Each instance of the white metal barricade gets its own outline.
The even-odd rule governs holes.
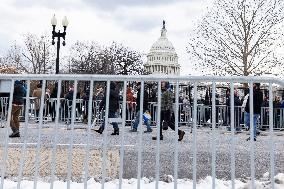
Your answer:
[[[110,139],[107,132],[103,132],[103,135],[96,136],[92,138],[91,132],[91,125],[92,121],[98,113],[98,102],[92,100],[91,95],[87,104],[81,99],[76,99],[76,94],[79,81],[89,81],[92,88],[95,81],[102,81],[106,82],[106,96],[105,115],[101,115],[101,119],[108,123],[119,120],[121,132],[117,137],[119,152],[119,172],[118,176],[119,182],[118,188],[122,189],[122,183],[124,167],[125,144],[124,131],[127,119],[132,119],[126,117],[126,90],[127,82],[137,81],[141,82],[141,86],[140,107],[135,107],[141,109],[139,117],[140,125],[137,137],[137,175],[137,188],[142,188],[141,181],[141,176],[148,176],[142,174],[143,150],[144,146],[142,125],[143,115],[143,95],[145,82],[156,82],[158,87],[157,99],[157,103],[150,103],[150,109],[153,118],[153,122],[157,127],[157,136],[155,152],[156,164],[151,167],[155,173],[155,188],[161,188],[160,183],[160,153],[160,129],[162,122],[160,113],[162,100],[162,91],[161,90],[162,82],[166,80],[174,83],[175,103],[173,109],[175,116],[175,127],[174,138],[171,149],[174,153],[173,157],[174,167],[174,184],[173,188],[177,189],[178,169],[179,165],[178,154],[180,149],[178,147],[178,131],[179,123],[189,123],[192,127],[191,149],[192,157],[192,174],[190,177],[193,181],[192,188],[196,189],[197,183],[197,154],[198,146],[197,127],[203,124],[209,124],[212,129],[210,133],[210,144],[212,188],[217,188],[216,183],[217,174],[216,170],[217,150],[217,127],[230,124],[231,130],[230,135],[230,157],[231,187],[235,189],[235,163],[236,159],[235,152],[235,110],[233,98],[234,83],[249,83],[250,89],[250,94],[253,94],[252,84],[258,82],[268,83],[269,89],[269,94],[270,98],[268,111],[269,113],[269,152],[270,156],[269,160],[270,166],[269,175],[272,189],[274,189],[275,161],[274,154],[275,145],[274,141],[273,120],[276,117],[276,123],[280,123],[279,127],[282,127],[282,120],[278,119],[284,113],[274,111],[272,101],[273,97],[272,88],[272,84],[283,86],[284,82],[273,78],[241,77],[203,77],[190,76],[182,77],[168,76],[166,79],[158,76],[122,76],[99,75],[0,75],[0,79],[10,80],[13,82],[16,80],[24,80],[28,83],[27,91],[30,91],[30,81],[35,80],[43,80],[42,87],[44,92],[47,82],[51,78],[57,82],[60,87],[63,80],[70,80],[74,81],[74,92],[72,100],[66,100],[60,99],[61,88],[58,91],[57,98],[49,102],[62,102],[60,103],[55,103],[55,117],[50,116],[55,120],[55,126],[51,129],[52,133],[47,136],[43,126],[46,112],[51,113],[45,108],[44,93],[41,97],[38,123],[36,131],[35,154],[33,182],[34,180],[34,188],[37,188],[38,180],[41,178],[40,165],[42,148],[51,148],[51,158],[50,163],[51,171],[47,173],[49,178],[50,188],[54,187],[56,172],[56,156],[58,148],[60,120],[67,121],[70,129],[66,136],[68,140],[67,148],[65,148],[67,155],[67,164],[66,175],[67,189],[71,188],[73,158],[76,156],[84,157],[83,168],[83,182],[84,189],[88,188],[87,180],[91,175],[89,164],[91,144],[91,140],[96,140],[97,136],[103,140],[99,148],[101,163],[101,172],[100,177],[101,189],[105,188],[106,177],[108,174],[106,169],[109,163],[109,150],[114,147],[109,146]],[[32,133],[28,133],[29,129],[29,115],[32,114],[29,108],[32,103],[28,100],[26,104],[24,112],[25,122],[21,130],[21,134],[23,138],[20,142],[21,155],[18,166],[17,182],[17,188],[20,189],[23,178],[24,163],[26,158],[27,142],[30,138]],[[109,118],[110,92],[110,85],[111,81],[118,81],[123,82],[123,100],[119,112],[123,119]],[[1,175],[0,189],[4,189],[7,167],[8,153],[11,148],[11,140],[9,140],[9,135],[10,129],[7,124],[4,130],[4,137],[2,142]],[[231,94],[230,109],[229,111],[227,106],[217,105],[215,100],[216,94],[216,82],[225,82],[230,83]],[[208,106],[197,104],[197,86],[199,82],[212,82],[212,105]],[[82,132],[85,132],[82,148],[81,153],[73,153],[76,148],[74,141],[77,133],[74,129],[78,121],[82,122],[84,113],[88,108],[87,122],[88,128]],[[193,86],[193,105],[178,104],[179,84],[183,82],[190,82]],[[255,168],[255,154],[254,129],[250,130],[249,152],[251,187],[255,188],[256,169]],[[13,90],[12,86],[9,100],[7,122],[11,122],[11,117]],[[250,108],[253,109],[253,95],[250,95]],[[253,120],[253,110],[250,113],[250,119]],[[253,128],[253,123],[251,120],[249,128]],[[228,123],[228,112],[230,111],[230,120]],[[45,143],[50,140],[49,146]],[[184,113],[184,116],[178,116]]]

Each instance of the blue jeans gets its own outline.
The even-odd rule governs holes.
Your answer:
[[[259,114],[254,114],[253,117],[254,123],[253,121],[254,129],[253,127],[254,138],[256,138],[257,132],[257,123],[260,116]],[[250,127],[250,113],[245,112],[244,120],[245,124],[249,129]]]
[[[117,113],[115,112],[109,111],[109,118],[117,118]],[[112,122],[114,123],[110,123],[112,124],[114,129],[118,129],[118,124],[116,122]],[[105,119],[103,119],[103,122],[100,128],[103,129],[105,128]]]
[[[140,115],[140,111],[139,110],[136,114],[136,116],[133,126],[134,129],[137,129],[139,124]],[[147,130],[150,130],[151,128],[150,124],[150,120],[146,121],[144,119],[144,123],[147,127]]]

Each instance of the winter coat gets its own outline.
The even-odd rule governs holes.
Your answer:
[[[65,95],[65,99],[69,100],[73,100],[73,94],[74,92],[75,91],[71,90]]]
[[[114,82],[111,82],[110,84],[110,88],[109,105],[109,112],[117,112],[117,111],[119,108],[119,92],[115,90],[116,88],[116,86]],[[106,92],[105,92],[103,100],[101,101],[99,109],[102,110],[103,106],[104,108],[106,104]]]
[[[144,111],[149,110],[148,105],[149,100],[148,98],[148,94],[146,90],[144,90],[144,94],[143,105],[143,112],[146,112]],[[138,91],[136,101],[136,112],[140,111],[140,103],[141,89],[138,89]]]
[[[23,85],[20,81],[15,81],[14,88],[13,97],[13,101],[12,103],[16,105],[23,105],[24,103],[24,98],[22,98],[26,95],[26,91]]]
[[[263,94],[261,90],[259,89],[254,89],[253,92],[253,110],[254,114],[259,114],[261,113],[261,109],[263,102]],[[250,97],[248,97],[246,104],[245,110],[248,114],[250,111]]]
[[[284,108],[284,100],[282,100],[280,108]]]
[[[57,92],[57,87],[54,87],[54,88],[51,93],[50,98],[57,98],[57,94],[58,90]]]
[[[40,102],[42,93],[42,89],[40,88],[38,88],[34,90],[32,96],[37,98],[34,100],[35,108],[37,110],[41,109],[40,108]]]
[[[241,106],[242,104],[242,103],[238,96],[234,95],[234,106]],[[230,98],[230,96],[227,96],[226,101],[226,105],[229,106],[231,105]]]
[[[128,104],[129,109],[132,109],[133,107],[134,97],[132,92],[130,88],[128,88],[127,91],[126,100]]]
[[[168,89],[169,90],[165,90],[162,94],[161,99],[161,110],[165,111],[168,110],[172,110],[173,108],[173,93],[172,91]]]

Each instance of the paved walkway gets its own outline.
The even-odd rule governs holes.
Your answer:
[[[60,179],[66,179],[68,150],[71,139],[72,130],[67,130],[65,125],[60,126],[57,132],[54,131],[55,125],[50,123],[47,127],[42,129],[40,142],[41,146],[40,175],[44,178],[48,178],[50,174],[50,167],[52,146],[56,132],[58,139],[57,161],[56,165],[57,169],[56,176]],[[34,158],[36,154],[36,146],[38,142],[38,125],[30,124],[26,135],[24,135],[24,125],[22,125],[21,138],[8,139],[9,144],[9,148],[6,177],[17,177],[22,144],[26,138],[28,149],[26,153],[26,161],[24,171],[24,176],[32,179],[34,172]],[[197,138],[197,172],[198,178],[203,178],[208,175],[211,175],[212,145],[212,131],[208,129],[198,129]],[[230,157],[231,141],[230,134],[221,130],[217,130],[216,141],[216,172],[218,178],[230,179]],[[138,137],[140,133],[132,133],[128,132],[128,126],[125,130],[125,146],[124,169],[123,174],[124,178],[137,178],[138,149],[139,143]],[[75,129],[73,133],[73,143],[74,141],[72,164],[72,178],[75,180],[81,180],[84,174],[83,163],[85,156],[85,148],[87,141],[87,133],[85,129]],[[186,132],[184,140],[178,143],[179,158],[178,165],[178,178],[192,178],[192,162],[193,158],[192,135],[189,131],[189,127],[182,127]],[[247,133],[236,134],[236,178],[250,177],[250,142],[246,142]],[[142,133],[142,177],[155,177],[156,147],[156,141],[152,141],[151,138],[156,132],[155,128],[153,133]],[[160,142],[160,175],[174,175],[174,132],[170,130],[164,132],[164,140]],[[107,173],[107,177],[118,178],[119,168],[119,155],[121,136],[121,129],[119,136],[110,136],[112,128],[107,129],[107,146],[108,150]],[[255,145],[255,168],[257,177],[261,177],[264,173],[269,171],[270,162],[269,159],[269,136],[259,136]],[[92,177],[99,177],[101,173],[101,161],[103,141],[104,136],[92,131],[90,137],[90,142],[91,146],[90,153],[91,154],[89,163],[90,173]],[[284,132],[275,135],[275,173],[284,172]],[[5,140],[5,129],[1,128],[0,133],[1,146],[3,146]],[[3,147],[1,147],[0,155],[2,160],[2,153]]]

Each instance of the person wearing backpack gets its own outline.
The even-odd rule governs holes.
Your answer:
[[[14,88],[12,104],[11,118],[10,122],[10,126],[12,130],[13,133],[9,135],[10,138],[19,137],[20,137],[20,133],[19,128],[20,127],[19,116],[24,103],[24,97],[26,93],[25,89],[23,85],[20,81],[16,80],[14,84]]]

